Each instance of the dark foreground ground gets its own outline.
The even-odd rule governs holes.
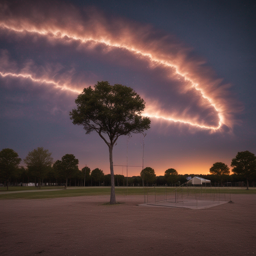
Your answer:
[[[133,196],[118,199],[126,203],[112,206],[104,204],[108,202],[109,196],[95,196],[48,199],[22,200],[0,200],[0,255],[16,255],[68,255],[72,256],[89,255],[148,255],[240,255],[256,255],[256,195],[232,195],[233,204],[226,204],[204,210],[194,210],[179,208],[141,207],[137,205],[143,201],[142,196]]]

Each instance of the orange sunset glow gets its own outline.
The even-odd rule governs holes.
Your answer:
[[[147,103],[142,115],[151,118],[151,126],[145,138],[145,165],[154,168],[157,175],[162,175],[167,168],[176,168],[180,174],[207,174],[215,161],[223,161],[229,166],[233,156],[240,150],[250,149],[254,124],[247,126],[250,131],[243,133],[242,128],[244,109],[249,96],[241,89],[253,83],[244,76],[249,69],[243,70],[244,78],[238,77],[241,63],[237,59],[236,51],[216,32],[215,38],[208,30],[198,34],[205,29],[204,23],[195,25],[195,30],[190,30],[188,25],[182,28],[184,17],[177,23],[170,16],[161,24],[152,17],[144,21],[120,14],[111,14],[97,6],[84,4],[82,9],[77,4],[56,2],[35,3],[27,0],[26,9],[22,3],[9,3],[5,0],[0,6],[0,31],[1,37],[0,60],[0,74],[3,128],[9,136],[3,136],[3,147],[17,147],[23,158],[29,150],[41,145],[52,151],[55,161],[68,152],[77,155],[80,169],[87,165],[93,168],[99,167],[106,173],[110,173],[107,152],[103,141],[94,134],[86,135],[82,127],[73,127],[68,114],[74,107],[76,98],[84,89],[94,85],[99,81],[107,81],[111,84],[121,84],[133,88]],[[135,135],[130,141],[127,147],[127,138],[119,138],[114,149],[115,164],[140,166],[142,161],[142,137]],[[128,169],[131,175],[139,175],[141,167]],[[116,174],[125,171],[116,166]],[[222,33],[227,36],[230,29]],[[246,139],[242,139],[243,135],[236,134],[246,134]],[[253,119],[245,119],[250,123]],[[12,131],[16,136],[11,136]]]

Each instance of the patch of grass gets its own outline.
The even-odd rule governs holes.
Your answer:
[[[1,192],[16,191],[21,191],[36,190],[40,190],[39,188],[34,186],[30,187],[26,186],[9,186],[9,190],[6,189],[6,187],[0,187],[0,195],[1,193]],[[43,186],[42,185],[41,190],[48,189],[60,189],[64,187],[62,186]]]
[[[35,190],[25,187],[21,190],[15,189],[17,187],[11,187],[14,188],[10,191],[15,191],[18,193],[5,194],[4,191],[0,192],[0,200],[3,199],[41,199],[65,197],[87,196],[102,195],[110,195],[110,187],[70,187],[67,189],[61,189],[64,187],[58,187],[55,186],[51,187],[44,187],[35,191],[28,191],[31,190]],[[256,194],[256,189],[251,187],[248,191],[246,188],[210,188],[190,187],[186,188],[174,187],[128,187],[116,187],[116,195],[123,195],[121,196],[130,195],[163,195],[173,193],[181,193],[191,193],[198,194],[202,193],[213,194],[211,193],[220,194]],[[59,189],[54,191],[44,191],[45,188],[50,189]]]
[[[46,199],[64,197],[86,196],[97,195],[109,195],[110,193],[110,188],[98,189],[100,188],[93,188],[91,189],[66,189],[51,191],[34,192],[19,193],[17,190],[17,193],[7,194],[0,194],[0,199]]]

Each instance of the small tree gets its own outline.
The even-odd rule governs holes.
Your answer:
[[[41,187],[41,183],[47,172],[51,166],[53,161],[52,157],[50,152],[42,147],[37,147],[39,148],[32,150],[34,151],[29,152],[27,156],[24,160],[27,166],[30,171],[34,176],[34,177],[38,179],[38,184],[40,189]]]
[[[224,176],[230,174],[229,167],[225,164],[221,162],[218,162],[214,163],[212,167],[210,169],[210,173],[213,175],[215,175],[219,177],[220,179],[221,184],[222,184]]]
[[[231,166],[234,167],[232,171],[236,174],[239,175],[241,175],[245,177],[247,182],[247,191],[249,188],[249,181],[256,173],[256,156],[252,153],[248,151],[244,151],[242,152],[238,152],[235,158],[233,160],[232,158]]]
[[[7,148],[5,149],[3,149],[0,153],[0,174],[1,178],[5,181],[7,186],[7,190],[8,190],[9,184],[10,179],[11,179],[15,172],[18,168],[19,162],[20,164],[21,160],[18,156],[18,155],[14,150]]]
[[[171,184],[175,184],[178,180],[178,173],[175,169],[171,168],[170,168],[165,171],[165,175],[164,176],[167,183]]]
[[[84,185],[85,187],[86,180],[90,179],[89,178],[90,172],[91,172],[90,168],[86,166],[86,167],[83,168],[82,171],[83,176],[84,180]]]
[[[63,156],[61,161],[59,160],[57,160],[54,164],[54,169],[58,172],[60,176],[64,178],[66,182],[65,185],[65,189],[67,189],[68,181],[68,179],[72,178],[75,174],[78,169],[78,165],[79,161],[75,157],[73,154],[67,154]]]
[[[140,133],[150,128],[150,119],[147,117],[142,117],[141,114],[145,107],[145,102],[132,88],[124,86],[120,84],[116,84],[112,87],[106,80],[98,83],[94,86],[94,90],[90,87],[84,89],[82,94],[80,94],[76,100],[77,109],[73,109],[70,113],[70,117],[74,124],[83,125],[87,135],[88,134],[93,131],[97,132],[100,137],[101,137],[108,147],[109,151],[110,170],[111,178],[111,189],[110,204],[116,204],[115,191],[115,186],[113,162],[113,148],[118,138],[123,135],[128,135],[132,133]]]
[[[91,173],[91,175],[92,179],[96,182],[99,182],[99,186],[100,186],[100,182],[104,180],[104,174],[102,170],[98,168],[94,169]]]
[[[155,181],[156,177],[154,169],[152,169],[151,167],[147,167],[143,169],[140,174],[143,182],[143,187],[145,182],[148,186],[149,182],[151,184]]]

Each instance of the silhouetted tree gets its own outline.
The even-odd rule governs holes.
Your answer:
[[[111,177],[111,189],[110,204],[116,204],[115,191],[115,185],[113,163],[113,148],[118,138],[123,135],[128,135],[132,133],[140,133],[150,128],[150,119],[147,117],[142,117],[141,114],[145,107],[145,102],[132,88],[118,84],[111,86],[106,80],[98,83],[94,86],[94,90],[90,87],[84,89],[82,94],[80,94],[76,100],[77,109],[73,109],[70,113],[70,117],[74,124],[83,125],[87,135],[88,134],[93,131],[97,132],[107,145],[109,150],[110,171]]]
[[[227,175],[229,175],[230,171],[229,172],[229,167],[224,163],[221,162],[217,162],[213,164],[213,165],[210,169],[210,173],[214,175],[217,175],[220,179],[221,184],[222,184],[224,176]]]
[[[92,179],[96,182],[99,182],[99,186],[100,186],[100,182],[104,180],[104,174],[102,170],[98,168],[94,169],[91,173],[91,175]]]
[[[166,170],[165,173],[165,179],[168,184],[172,184],[172,185],[176,183],[178,180],[178,173],[175,169],[171,168],[170,168]]]
[[[8,148],[4,148],[0,153],[0,176],[6,183],[7,187],[7,191],[9,187],[9,182],[11,178],[15,173],[15,169],[16,171],[18,168],[18,166],[21,161],[21,160],[18,156],[18,154],[13,150]]]
[[[120,184],[124,185],[124,175],[115,175],[115,179],[117,187],[118,186],[122,185]]]
[[[154,169],[152,169],[151,167],[147,167],[143,169],[140,174],[143,182],[143,187],[145,182],[148,186],[148,184],[152,184],[155,181],[156,177]]]
[[[79,161],[75,157],[73,154],[67,154],[63,156],[61,161],[59,160],[58,160],[54,163],[53,168],[58,172],[60,176],[64,178],[66,182],[65,185],[65,189],[67,189],[68,183],[68,179],[72,178],[77,170],[78,170],[78,165]]]
[[[45,176],[50,167],[51,167],[53,160],[50,152],[42,147],[37,147],[39,148],[32,150],[34,151],[29,152],[27,156],[24,160],[27,166],[30,171],[34,176],[34,177],[38,179],[38,184],[40,189],[42,180]]]
[[[82,171],[83,176],[84,180],[84,187],[87,179],[88,181],[90,174],[91,171],[90,168],[86,166],[86,167],[83,168]]]
[[[232,158],[231,166],[234,167],[232,171],[236,174],[239,175],[241,175],[245,177],[247,182],[247,191],[249,188],[249,180],[255,175],[256,171],[256,156],[252,153],[248,151],[244,151],[242,152],[238,152],[235,158],[233,160]]]

